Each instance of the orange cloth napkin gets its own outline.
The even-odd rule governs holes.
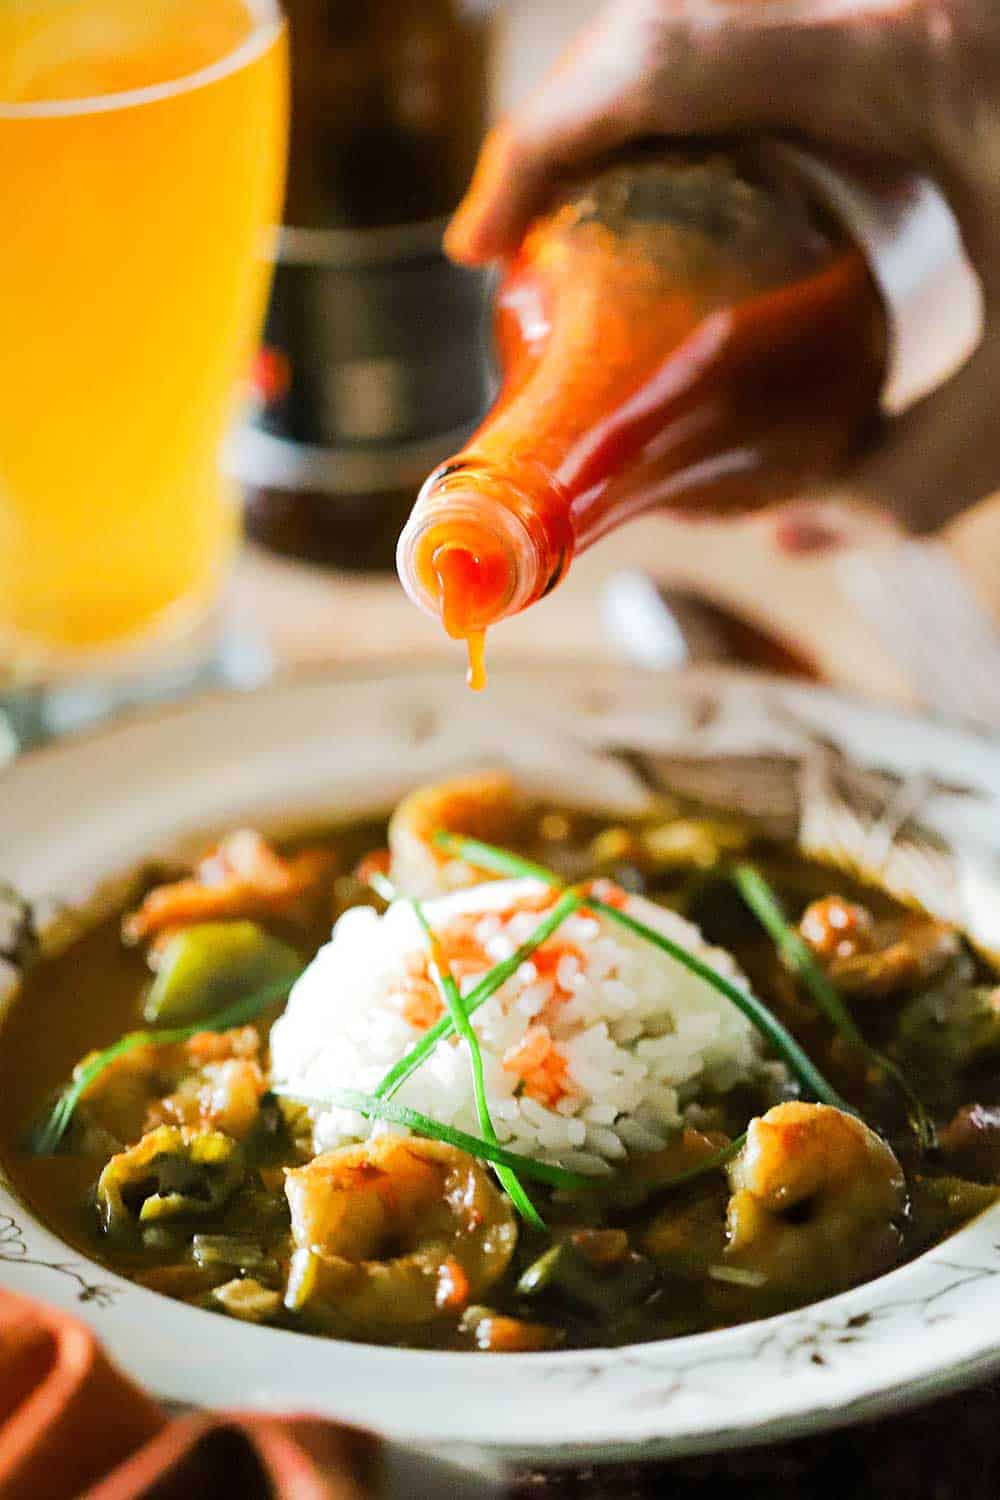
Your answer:
[[[307,1416],[282,1419],[248,1414],[203,1413],[174,1421],[108,1360],[91,1330],[75,1319],[45,1305],[0,1290],[0,1500],[139,1500],[233,1500],[380,1500],[393,1494],[411,1500],[492,1493],[492,1483],[440,1466],[393,1448],[366,1434]]]

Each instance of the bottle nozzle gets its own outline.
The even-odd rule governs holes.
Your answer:
[[[536,597],[547,581],[545,545],[535,536],[529,520],[515,508],[520,496],[510,494],[510,485],[480,466],[462,465],[439,470],[426,481],[398,543],[397,562],[399,577],[409,597],[425,611],[441,618],[450,636],[466,636],[470,628],[482,630],[515,613]]]
[[[482,646],[484,630],[539,598],[561,575],[572,549],[567,517],[563,513],[554,551],[550,533],[531,496],[521,491],[511,478],[484,464],[466,461],[444,466],[426,481],[398,543],[397,568],[405,591],[419,607],[441,619],[449,636],[466,640],[470,647],[470,685],[479,686],[486,682],[482,667]]]

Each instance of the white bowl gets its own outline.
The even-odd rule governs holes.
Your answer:
[[[986,949],[1000,950],[1000,754],[995,743],[974,733],[808,687],[735,673],[658,676],[578,670],[499,672],[484,698],[472,697],[453,674],[414,666],[389,675],[306,675],[249,696],[214,697],[36,752],[0,774],[0,878],[24,896],[53,934],[65,904],[84,907],[101,885],[156,850],[247,817],[266,827],[387,807],[410,785],[463,768],[504,764],[550,795],[628,809],[644,805],[649,777],[745,807],[779,827],[797,823],[805,840],[829,841],[881,868],[888,884],[918,890],[941,913],[963,923]],[[881,1413],[947,1390],[1000,1368],[1000,1207],[989,1211],[940,1246],[881,1279],[803,1310],[729,1330],[619,1349],[499,1357],[377,1348],[239,1324],[145,1291],[67,1248],[0,1183],[0,1277],[6,1285],[79,1314],[94,1326],[118,1362],[161,1397],[184,1402],[322,1412],[413,1443],[554,1463],[678,1453],[766,1441]]]

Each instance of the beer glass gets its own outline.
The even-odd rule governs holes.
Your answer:
[[[280,218],[287,133],[287,53],[284,21],[272,0],[20,0],[0,9],[0,494],[0,695],[21,706],[125,680],[143,684],[195,670],[214,639],[216,607],[239,524],[236,498],[220,467],[220,451],[261,324],[269,281],[269,230]]]

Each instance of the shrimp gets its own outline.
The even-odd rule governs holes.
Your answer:
[[[309,918],[313,902],[332,866],[333,855],[325,849],[307,849],[286,858],[276,853],[259,834],[251,830],[236,830],[203,855],[190,877],[154,888],[123,922],[123,936],[130,944],[164,937],[192,924],[229,919],[280,915],[294,919]]]
[[[216,1128],[238,1139],[247,1138],[256,1124],[266,1086],[258,1055],[261,1037],[251,1025],[221,1033],[200,1032],[183,1044],[145,1044],[131,1049],[107,1064],[84,1092],[80,1113],[85,1125],[117,1149],[163,1123]],[[96,1054],[91,1053],[79,1063],[76,1076]]]
[[[398,804],[389,823],[388,838],[391,857],[390,873],[393,883],[407,895],[425,898],[471,885],[484,878],[495,878],[438,848],[432,840],[437,829],[505,845],[515,844],[527,813],[527,803],[506,773],[494,772],[468,776],[416,789]]]
[[[95,1131],[116,1150],[128,1142],[135,1142],[147,1127],[149,1112],[155,1101],[176,1088],[185,1071],[185,1053],[181,1046],[149,1043],[134,1047],[115,1058],[103,1068],[85,1090],[79,1112],[79,1122],[87,1131]],[[77,1079],[98,1054],[93,1052],[83,1057],[73,1073]]]
[[[204,1063],[200,1069],[185,1076],[175,1091],[152,1106],[146,1118],[147,1129],[164,1122],[219,1130],[238,1140],[244,1140],[251,1134],[259,1119],[261,1099],[266,1091],[264,1075],[256,1059],[233,1057],[225,1060]]]
[[[834,895],[810,903],[801,917],[800,931],[835,984],[847,994],[881,998],[912,988],[935,977],[960,951],[960,940],[954,927],[919,913],[909,913],[875,921],[866,908]]]
[[[419,1326],[456,1313],[479,1299],[505,1272],[515,1248],[518,1230],[508,1203],[473,1158],[445,1143],[387,1135],[325,1153],[285,1175],[294,1245],[285,1304],[324,1325],[389,1335],[394,1329]]]
[[[897,1260],[901,1247],[900,1221],[906,1208],[906,1186],[901,1168],[891,1148],[858,1118],[826,1105],[786,1101],[750,1123],[746,1144],[728,1169],[732,1194],[728,1202],[725,1263],[762,1276],[764,1295],[770,1288],[786,1302],[790,1296],[804,1301],[835,1292],[883,1273]]]

